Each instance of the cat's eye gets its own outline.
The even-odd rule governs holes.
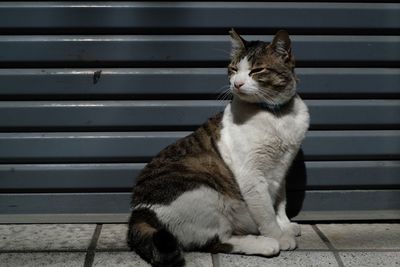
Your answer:
[[[254,74],[259,73],[265,70],[265,68],[255,68],[251,70],[249,74],[250,75]]]
[[[271,72],[273,72],[277,74],[279,74],[283,73],[273,68],[267,68],[265,69]]]
[[[229,66],[229,70],[232,72],[237,72],[238,69],[235,67]]]

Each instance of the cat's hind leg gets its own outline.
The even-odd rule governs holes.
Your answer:
[[[223,236],[230,236],[232,232],[231,226],[225,217],[221,215],[220,208],[223,204],[223,199],[218,192],[205,186],[201,186],[193,190],[184,193],[176,199],[167,205],[152,205],[150,209],[154,211],[161,222],[178,240],[184,250],[190,251],[206,249],[212,245],[220,243],[218,237]]]
[[[176,238],[186,251],[199,251],[218,253],[233,253],[253,255],[273,256],[279,253],[279,244],[277,240],[264,236],[248,235],[232,235],[234,228],[239,227],[243,233],[245,228],[252,230],[252,224],[242,219],[239,225],[234,225],[232,222],[234,218],[227,215],[225,210],[220,207],[226,207],[227,203],[225,198],[212,189],[204,187],[199,188],[186,192],[168,205],[154,205],[150,208],[157,214],[157,217]],[[231,207],[240,210],[239,207]]]

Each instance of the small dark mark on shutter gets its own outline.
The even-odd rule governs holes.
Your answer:
[[[93,84],[97,84],[98,80],[99,81],[101,74],[102,71],[100,70],[96,71],[95,70],[93,77]]]

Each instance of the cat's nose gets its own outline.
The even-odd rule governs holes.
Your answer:
[[[235,81],[234,84],[234,86],[238,89],[244,85],[244,82],[242,81]]]

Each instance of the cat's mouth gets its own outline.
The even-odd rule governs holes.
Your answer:
[[[239,96],[251,96],[255,95],[255,93],[251,91],[243,89],[238,89],[235,87],[232,88],[233,93]]]
[[[249,92],[235,90],[234,93],[235,94],[239,96],[249,96],[253,94],[247,93]]]
[[[235,88],[233,88],[232,91],[234,96],[236,96],[240,99],[244,101],[252,103],[255,102],[260,102],[260,100],[256,93],[254,92],[250,92],[246,90],[239,90]]]

